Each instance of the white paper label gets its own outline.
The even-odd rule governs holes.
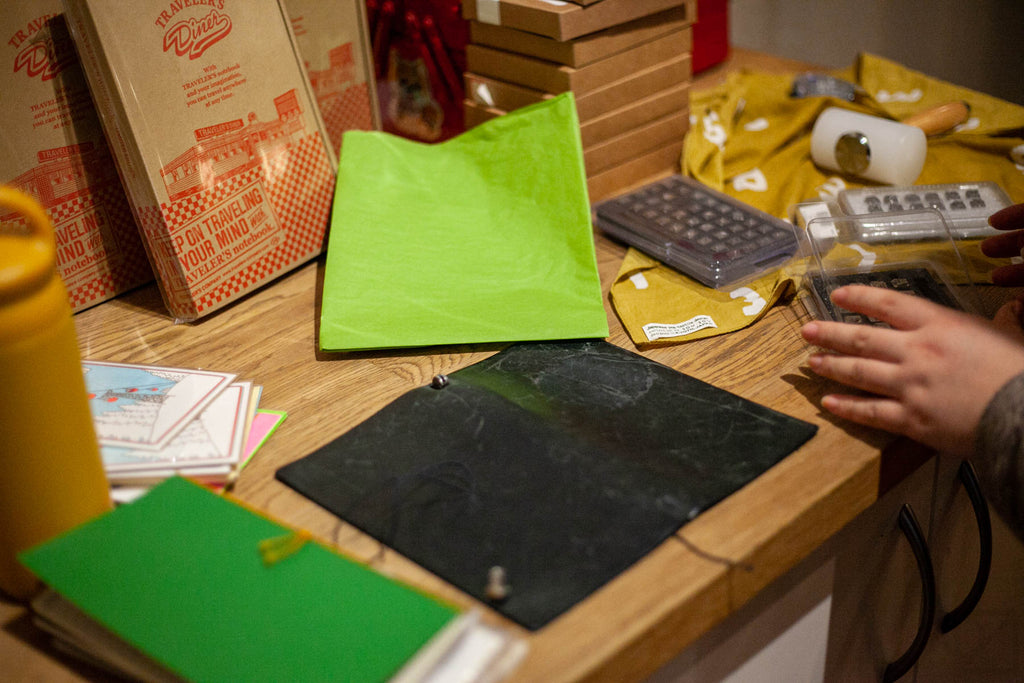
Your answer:
[[[490,90],[487,84],[481,83],[476,85],[473,91],[477,102],[482,103],[489,107],[494,107],[494,99]]]
[[[711,317],[707,315],[699,315],[687,321],[674,324],[649,323],[642,327],[649,341],[654,341],[663,338],[682,337],[709,328],[718,328]]]
[[[632,283],[636,289],[641,290],[648,288],[649,284],[646,278],[642,272],[638,272],[631,275],[629,279]],[[1024,250],[1021,251],[1024,253]]]
[[[476,17],[478,21],[491,24],[500,25],[500,4],[499,0],[476,0]]]

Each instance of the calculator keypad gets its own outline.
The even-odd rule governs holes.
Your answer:
[[[599,205],[596,212],[598,226],[615,236],[710,286],[718,286],[763,272],[766,259],[776,266],[794,254],[797,246],[791,225],[683,176],[675,175]]]
[[[893,290],[922,297],[945,306],[955,308],[960,308],[944,286],[927,268],[897,268],[857,273],[846,273],[832,276],[828,283],[819,275],[814,275],[809,278],[812,291],[819,304],[831,319],[843,322],[889,327],[887,323],[871,317],[838,308],[831,302],[830,295],[835,288],[850,284],[859,284]]]
[[[988,225],[988,216],[1011,204],[1009,197],[997,184],[988,181],[965,184],[943,184],[901,187],[860,188],[840,191],[838,201],[845,215],[881,215],[900,212],[935,210],[941,214],[953,236],[959,239],[984,237],[997,232]],[[893,241],[948,237],[941,225],[924,230],[920,221],[907,221],[905,230],[897,223],[888,223],[884,230],[866,231],[862,238],[868,241]]]

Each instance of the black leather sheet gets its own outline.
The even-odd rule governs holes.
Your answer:
[[[444,388],[423,387],[412,390],[325,447],[277,471],[277,479],[530,630],[540,628],[626,569],[694,517],[765,471],[814,435],[816,427],[741,398],[603,341],[516,344],[484,361],[450,374]],[[497,565],[505,570],[510,590],[504,601],[487,600],[488,571]]]

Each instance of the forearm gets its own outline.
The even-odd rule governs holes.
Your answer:
[[[990,401],[983,414],[977,430],[977,454],[973,460],[986,495],[992,505],[1020,538],[1024,541],[1024,372],[1005,384]]]

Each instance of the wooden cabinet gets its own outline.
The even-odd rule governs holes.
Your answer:
[[[934,583],[934,614],[926,618],[927,642],[913,667],[897,680],[933,683],[991,680],[1020,680],[1024,644],[1024,546],[985,505],[992,532],[991,549],[983,550],[977,515],[965,487],[960,459],[941,455],[928,461],[847,526],[834,540],[836,566],[825,680],[830,681],[883,681],[886,667],[907,651],[918,635],[925,598],[918,564],[901,527],[900,513],[910,504],[925,535]],[[944,619],[970,596],[978,576],[979,562],[988,554],[992,564],[979,599],[964,620],[950,630],[943,628]]]
[[[886,667],[897,660],[911,647],[918,631],[923,600],[920,571],[912,548],[901,528],[900,515],[909,506],[921,527],[922,533],[927,534],[937,462],[933,458],[916,470],[843,529],[833,540],[836,556],[825,681],[881,681]]]
[[[997,681],[1022,680],[1024,673],[1024,546],[993,510],[989,510],[992,536],[990,569],[984,591],[968,617],[951,631],[944,632],[941,626],[944,615],[957,607],[970,592],[975,582],[981,554],[978,526],[969,498],[959,477],[960,460],[943,456],[938,459],[933,512],[929,537],[929,547],[935,566],[937,616],[929,643],[917,666],[917,680],[922,682]]]
[[[991,562],[984,590],[966,618],[951,630],[943,628],[944,619],[961,605],[974,589],[980,562],[985,555],[975,509],[965,486],[959,458],[943,456],[929,458],[811,555],[650,678],[647,683],[845,682],[868,683],[901,673],[892,664],[923,643],[919,657],[908,658],[899,682],[941,683],[1024,680],[1024,545],[990,509]],[[911,515],[918,529],[920,545],[917,554],[906,532]]]
[[[649,678],[644,683],[824,683],[826,649],[833,580],[834,563],[825,550],[819,550],[774,582],[745,605],[691,645],[682,653]]]

